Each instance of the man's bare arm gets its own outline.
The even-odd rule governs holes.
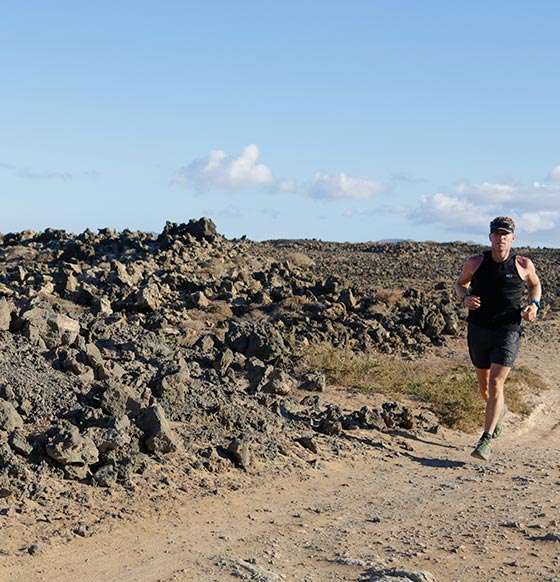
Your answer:
[[[482,262],[483,257],[482,255],[470,256],[465,263],[461,272],[455,283],[455,291],[458,297],[468,309],[475,309],[480,306],[480,301],[478,297],[469,296],[469,286],[474,274]]]
[[[537,305],[533,301],[540,301],[542,292],[542,287],[533,262],[529,259],[525,257],[519,257],[518,262],[520,269],[520,274],[527,285],[528,295],[531,302],[528,306],[523,309],[522,314],[523,319],[530,322],[534,321],[537,315],[538,309]]]
[[[542,292],[541,284],[534,265],[532,261],[525,257],[519,257],[518,260],[522,278],[526,282],[530,301],[531,300],[535,300],[540,301]]]

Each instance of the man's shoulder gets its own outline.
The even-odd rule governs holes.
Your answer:
[[[524,256],[518,255],[516,255],[516,261],[519,266],[525,269],[528,269],[534,267],[534,266],[530,258]]]
[[[516,263],[519,273],[524,280],[529,276],[533,277],[536,276],[536,270],[534,265],[532,261],[527,257],[516,255]]]
[[[481,254],[475,255],[470,256],[467,260],[467,264],[471,267],[477,268],[481,264],[484,259],[484,255],[482,252]]]

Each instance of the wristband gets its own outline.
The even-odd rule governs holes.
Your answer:
[[[535,304],[539,310],[541,308],[541,304],[539,300],[534,300],[536,299],[529,301],[529,305]]]

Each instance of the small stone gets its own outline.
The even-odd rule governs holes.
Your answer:
[[[318,448],[316,442],[313,438],[314,437],[301,437],[297,439],[297,441],[300,445],[315,454],[319,453],[318,452]]]
[[[0,399],[0,429],[5,431],[9,433],[19,427],[23,426],[23,420],[12,404],[10,402]]]
[[[541,538],[545,541],[549,541],[560,542],[560,533],[556,532],[552,532],[547,534]]]
[[[9,439],[9,443],[11,447],[15,452],[20,454],[24,456],[29,456],[33,450],[33,446],[29,442],[25,436],[17,429],[10,434]]]
[[[145,438],[145,443],[148,450],[152,452],[167,453],[176,451],[180,445],[180,441],[178,436],[171,428],[166,418],[163,408],[159,405],[154,405],[143,410],[136,421],[137,426],[144,432]]]
[[[7,498],[12,496],[13,495],[13,491],[12,490],[5,487],[0,487],[0,498]]]
[[[251,454],[250,449],[248,443],[240,439],[236,438],[229,444],[228,451],[233,455],[235,459],[242,468],[246,469],[250,466],[251,462]]]
[[[268,377],[266,382],[262,387],[262,391],[269,394],[286,395],[290,393],[294,387],[295,383],[294,379],[289,374],[283,370],[276,367]]]
[[[190,298],[194,306],[200,309],[207,308],[210,304],[210,302],[206,296],[203,291],[198,291],[191,293]]]
[[[326,387],[326,380],[325,376],[322,372],[314,371],[316,372],[311,372],[304,375],[300,387],[300,389],[313,392],[324,392]]]
[[[33,543],[27,550],[30,555],[34,556],[40,554],[42,551],[41,545],[37,543]]]
[[[91,438],[81,435],[77,427],[72,425],[66,428],[59,428],[46,447],[46,451],[49,456],[63,465],[88,465],[97,462],[99,454],[97,449]]]

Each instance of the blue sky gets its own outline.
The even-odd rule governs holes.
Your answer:
[[[273,238],[311,238],[354,242],[398,238],[444,241],[467,240],[487,242],[488,220],[497,215],[512,215],[518,223],[517,244],[560,247],[560,78],[558,74],[560,2],[508,0],[457,2],[424,0],[262,1],[61,2],[2,1],[0,25],[0,198],[0,232],[53,227],[75,232],[103,227],[161,232],[166,221],[185,222],[192,218],[211,217],[226,237]]]

